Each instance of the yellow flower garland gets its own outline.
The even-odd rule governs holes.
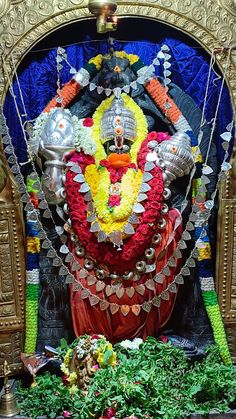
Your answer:
[[[101,173],[100,176],[100,181],[98,187],[97,194],[93,197],[93,201],[96,213],[98,217],[98,219],[107,223],[111,222],[112,221],[111,214],[107,208],[109,196],[110,180],[110,175],[108,171],[104,168]]]
[[[97,70],[100,70],[101,69],[103,57],[102,54],[98,54],[98,55],[90,59],[88,63],[90,64],[94,64],[95,65]]]
[[[121,96],[124,101],[124,106],[132,112],[135,117],[137,124],[137,135],[133,142],[130,152],[131,157],[131,161],[136,164],[137,158],[137,154],[140,148],[142,141],[146,138],[148,131],[148,127],[146,118],[143,112],[140,107],[136,104],[134,100],[123,92]],[[100,132],[101,126],[101,120],[105,111],[106,111],[110,108],[115,96],[113,94],[112,96],[104,100],[99,106],[93,115],[93,119],[94,123],[92,131],[92,135],[95,141],[97,150],[95,154],[95,160],[97,167],[102,159],[106,159],[107,155],[101,142]]]
[[[133,54],[129,54],[124,51],[117,51],[113,54],[117,57],[122,59],[126,58],[125,59],[129,60],[130,64],[131,65],[132,65],[138,61],[139,59],[138,55]]]
[[[111,213],[108,208],[109,192],[111,184],[109,171],[105,168],[104,168],[99,172],[95,165],[90,165],[86,167],[85,178],[90,187],[93,199],[94,206],[100,227],[107,235],[114,231],[122,231],[124,226],[127,222],[128,218],[132,212],[132,208],[137,197],[142,181],[142,173],[140,169],[136,173],[133,169],[128,169],[125,175],[123,176],[121,184],[121,201],[119,206],[115,207]]]
[[[121,201],[119,206],[114,207],[114,211],[113,211],[112,215],[115,220],[121,220],[126,219],[131,214],[133,206],[137,197],[142,181],[142,173],[139,169],[137,173],[132,169],[128,169],[125,175],[123,175],[121,185]]]
[[[100,174],[95,164],[91,164],[86,167],[84,175],[85,178],[87,183],[89,184],[92,195],[93,196],[95,196],[97,194],[99,182],[100,180]]]
[[[130,64],[131,65],[135,64],[139,59],[138,55],[130,54],[129,54],[124,51],[116,51],[114,54],[114,56],[119,57],[117,58],[125,59],[129,60]],[[107,59],[111,58],[111,55],[109,54],[102,56],[102,54],[98,54],[98,55],[90,59],[88,63],[90,64],[94,64],[95,65],[97,70],[99,71],[101,68],[103,59]]]

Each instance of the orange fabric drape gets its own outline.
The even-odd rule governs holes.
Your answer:
[[[178,260],[177,266],[171,269],[171,275],[165,277],[163,284],[155,283],[155,291],[145,288],[145,293],[141,295],[135,292],[131,299],[125,292],[123,298],[118,298],[116,294],[113,294],[109,297],[104,295],[104,291],[96,292],[95,284],[88,289],[100,298],[119,305],[127,306],[136,305],[133,309],[137,316],[131,311],[125,316],[119,311],[112,315],[109,308],[102,312],[98,304],[91,306],[88,299],[81,299],[81,291],[73,291],[73,287],[71,287],[71,307],[74,329],[76,336],[86,334],[102,334],[113,343],[126,339],[131,339],[138,337],[145,339],[148,336],[156,336],[169,319],[176,299],[176,293],[169,293],[169,301],[161,300],[161,306],[158,308],[153,306],[148,314],[142,308],[139,313],[139,306],[148,300],[151,300],[155,295],[159,295],[173,280],[175,275],[178,273],[181,260]],[[163,257],[157,262],[157,273],[166,265],[169,258],[173,253],[180,238],[182,231],[182,225],[180,224],[175,233],[175,237],[167,248],[167,242],[173,231],[176,219],[180,216],[179,212],[173,208],[169,212],[166,228],[163,233],[161,245],[158,249],[158,254],[162,252],[164,253]],[[148,278],[146,273],[139,281],[134,283],[134,288],[139,284],[144,283]],[[82,280],[85,287],[87,287],[86,279]],[[165,254],[162,250],[166,250]]]

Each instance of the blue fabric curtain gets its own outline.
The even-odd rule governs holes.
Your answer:
[[[159,43],[152,43],[147,41],[131,42],[115,41],[114,50],[124,50],[128,53],[137,53],[146,65],[150,64],[164,43],[168,45],[170,49],[172,69],[172,81],[193,98],[198,107],[202,108],[205,94],[209,69],[209,61],[202,49],[190,46],[186,38],[185,42],[170,37],[162,39]],[[27,119],[32,120],[38,116],[56,92],[57,73],[56,68],[56,49],[46,51],[28,53],[27,62],[19,69],[18,76],[27,114]],[[71,65],[78,70],[92,57],[100,53],[106,54],[110,47],[106,41],[96,42],[92,41],[77,45],[72,45],[65,48]],[[19,161],[23,162],[27,159],[25,145],[22,131],[16,111],[13,99],[8,92],[5,102],[4,109],[10,131]],[[233,115],[231,100],[226,84],[223,90],[214,137],[220,162],[223,155],[221,144],[220,134],[224,132],[227,125],[232,121]],[[206,106],[205,117],[209,124],[214,116],[221,86],[222,80],[216,80],[216,75],[213,71],[211,74],[209,90]],[[72,77],[69,66],[64,63],[61,73],[61,84],[65,83]],[[24,114],[16,80],[13,86],[20,113]],[[157,74],[162,76],[162,67],[156,67]],[[23,121],[27,120],[23,116]]]

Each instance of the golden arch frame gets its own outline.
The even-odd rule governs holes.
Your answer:
[[[198,42],[210,53],[215,48],[219,48],[215,59],[223,72],[226,65],[224,52],[236,43],[236,12],[233,0],[219,0],[215,2],[211,0],[184,0],[180,3],[176,0],[149,0],[144,1],[118,0],[117,15],[121,17],[137,17],[155,20],[165,23],[191,36]],[[88,0],[43,0],[35,2],[34,0],[0,0],[0,32],[1,36],[0,47],[0,54],[11,75],[10,56],[14,59],[17,66],[30,49],[41,39],[53,31],[72,22],[92,18],[87,7]],[[236,53],[234,49],[230,57],[230,64],[226,78],[233,101],[236,101]],[[7,84],[0,65],[0,98],[4,100]]]
[[[223,74],[226,68],[226,58],[229,54],[229,65],[225,77],[231,96],[234,109],[236,112],[236,9],[234,0],[183,0],[179,2],[175,0],[118,0],[117,16],[122,17],[135,17],[154,20],[171,26],[195,39],[210,55],[214,49],[217,63]],[[52,32],[73,22],[92,18],[87,8],[88,0],[0,0],[0,54],[2,61],[0,65],[0,105],[4,102],[9,83],[13,76],[12,59],[17,67],[25,56],[38,41]],[[222,189],[220,201],[220,209],[218,221],[218,249],[217,272],[217,282],[222,312],[229,335],[229,340],[232,353],[236,358],[236,233],[236,187],[232,181],[236,182],[236,159],[232,158],[233,170],[231,175]],[[19,342],[22,338],[22,329],[10,334]],[[13,371],[17,371],[20,366],[19,361],[12,359]],[[21,288],[24,281],[24,267],[22,263],[20,270],[22,275],[20,284]],[[18,304],[23,314],[24,308],[24,303],[21,297]],[[13,193],[12,204],[17,205],[17,195]],[[6,161],[5,162],[10,177],[11,176]],[[22,314],[21,318],[23,324],[24,320]]]

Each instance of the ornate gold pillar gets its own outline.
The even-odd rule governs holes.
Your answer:
[[[222,314],[228,338],[229,346],[235,362],[236,360],[236,148],[231,159],[232,169],[225,183],[220,190],[219,201],[220,205],[219,209],[217,231],[217,287]]]
[[[16,191],[16,186],[14,182],[1,147],[0,150],[0,376],[2,373],[3,361],[6,359],[11,368],[12,373],[17,373],[21,367],[20,354],[22,349],[24,326],[24,301],[25,265],[24,261],[25,259],[24,248],[25,248],[23,227],[22,210],[20,203],[20,198]]]

